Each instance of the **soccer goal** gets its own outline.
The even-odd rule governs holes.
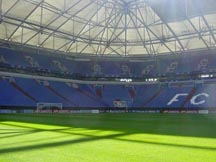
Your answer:
[[[41,103],[37,103],[37,111],[38,113],[42,112],[43,113],[48,112],[46,113],[57,111],[62,110],[63,106],[62,103],[45,103],[39,102]]]
[[[118,100],[114,100],[113,103],[114,107],[119,108],[127,108],[127,102],[126,101]]]

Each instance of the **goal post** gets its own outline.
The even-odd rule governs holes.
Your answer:
[[[62,110],[63,106],[63,104],[61,103],[49,103],[39,102],[41,103],[37,103],[37,111],[38,113],[43,112],[47,112],[47,113],[56,111],[57,110]]]

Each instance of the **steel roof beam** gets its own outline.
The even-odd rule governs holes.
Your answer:
[[[71,20],[71,18],[78,14],[82,11],[84,11],[82,10],[90,6],[92,3],[91,2],[89,3],[88,4],[84,6],[72,15],[65,21],[56,28],[42,43],[40,43],[40,47],[51,37],[53,33],[57,31],[70,20]]]
[[[40,3],[37,4],[34,8],[23,20],[20,24],[20,26],[19,24],[16,28],[7,39],[10,40],[11,40],[11,39],[13,36],[24,22],[28,19],[37,8],[42,4],[44,0],[41,0]]]
[[[40,30],[37,32],[25,42],[23,44],[25,45],[26,44],[32,39],[45,29],[46,29],[54,22],[61,17],[64,13],[69,11],[69,10],[73,8],[83,0],[80,0],[68,8],[65,12],[63,12],[60,14],[45,26],[40,26]],[[52,29],[53,33],[55,30],[56,29]]]
[[[82,48],[78,54],[80,54],[78,55],[82,54],[83,51],[89,46],[90,46],[90,44],[86,44],[83,49]]]
[[[146,23],[147,22],[143,21],[132,12],[131,12],[136,18],[136,19],[140,21],[140,23],[142,23],[146,28],[147,29],[159,40],[160,40],[161,44],[165,44],[163,45],[173,54],[175,54],[166,44],[159,36],[156,36],[158,35],[154,33],[149,27]]]
[[[83,27],[78,34],[78,36],[79,36],[83,35],[81,34],[82,32],[86,27],[92,19],[100,10],[106,3],[105,1],[96,11],[90,18],[89,20]],[[81,50],[81,52],[79,54],[85,50],[89,44],[90,42],[91,44],[92,39],[89,38],[89,42],[85,42],[88,44],[83,48],[85,49]],[[75,42],[76,40],[78,38],[75,38]],[[89,30],[88,29],[88,31],[89,31]]]
[[[55,33],[62,34],[65,38],[69,39],[69,37],[67,36],[73,37],[77,37],[85,42],[85,41],[90,39],[83,37],[79,37],[79,36],[64,32],[65,31],[59,31],[61,30],[55,31],[54,29],[47,27],[43,26],[45,27],[42,27],[38,24],[32,23],[34,22],[24,21],[24,24],[31,26],[32,26],[32,28],[22,25],[21,26],[30,30],[34,31],[38,33],[42,31],[40,29],[36,29],[38,28],[42,28],[50,31]],[[17,22],[21,22],[22,20],[12,17],[6,16],[4,16],[5,18],[17,21]],[[3,22],[13,25],[17,26],[20,24],[18,24],[4,20],[3,21]],[[107,41],[101,41],[105,43]],[[45,33],[44,29],[43,32],[44,33]],[[37,28],[35,28],[36,26]]]
[[[107,25],[103,26],[103,29],[99,32],[98,33],[95,37],[92,38],[95,39],[99,36],[102,31],[103,33],[103,30],[107,28]],[[93,26],[81,34],[80,36],[86,34],[88,31],[89,33],[89,30],[93,29],[98,25],[94,25],[96,26]],[[112,17],[113,21],[117,16],[119,16],[120,13],[118,14],[113,18]],[[111,20],[110,22],[112,22]],[[111,16],[112,16],[112,15],[111,14]]]
[[[187,19],[190,24],[197,33],[199,36],[199,37],[203,42],[208,49],[209,49],[209,45],[207,43],[204,39],[202,35],[201,34],[194,25],[188,17],[187,18]]]
[[[3,14],[6,15],[12,10],[12,8],[16,6],[20,0],[16,0],[14,4]]]
[[[112,33],[108,41],[107,42],[107,46],[110,47],[111,41],[113,37],[116,30],[116,28],[114,28],[114,31],[111,31]],[[118,20],[121,20],[123,16],[123,15],[122,13],[120,16],[120,19]],[[121,21],[118,21],[116,25],[117,26],[118,26],[120,22]],[[106,47],[104,52],[105,54],[106,49]]]
[[[79,36],[81,36],[83,31],[86,27],[88,24],[89,26],[89,23],[92,19],[100,10],[103,6],[104,4],[105,6],[105,2],[104,1],[103,5],[100,6],[93,15],[89,18],[88,22],[84,25],[80,31],[77,36],[81,37]],[[71,49],[70,48],[77,39],[79,37],[75,37],[74,40],[73,42],[72,40],[70,47],[69,45],[69,49],[67,49],[67,51]],[[91,43],[92,39],[91,40],[89,37],[88,42],[84,42],[88,44]],[[89,33],[91,29],[90,28],[86,31],[89,31]]]
[[[60,50],[66,46],[71,43],[71,40],[70,40],[64,44],[57,49],[55,50],[54,48],[55,51],[53,52],[56,52]],[[67,52],[67,51],[66,50],[66,52]]]
[[[120,54],[117,50],[122,48],[122,46],[119,47],[115,49],[112,49],[114,48],[110,46],[107,48],[111,49],[111,52],[108,54],[112,54],[112,52],[115,52],[117,55],[122,56],[122,54]],[[105,52],[105,51],[104,50],[104,52]],[[104,54],[104,53],[103,52],[103,54]]]
[[[146,30],[147,33],[149,38],[150,46],[153,45],[152,40],[150,35],[149,30],[147,30],[147,28],[144,29]],[[143,22],[145,22],[145,20],[139,8],[137,8],[140,15],[141,15],[141,18]],[[148,49],[146,45],[147,44],[147,41],[144,41],[144,46],[146,49]],[[153,49],[154,49],[154,46],[153,46]],[[147,24],[146,25],[147,25]],[[145,32],[145,31],[144,32]],[[145,34],[145,33],[144,33]]]
[[[39,27],[40,29],[40,25],[32,23],[33,22],[24,21],[26,22],[22,25],[21,26],[21,27],[34,31],[38,31],[40,30],[34,27]],[[66,33],[62,31],[57,31],[54,35],[58,36],[56,37],[61,37],[62,39],[73,40],[72,37],[74,37],[74,35],[67,33]],[[197,34],[197,33],[188,33],[180,36],[179,37],[180,40],[186,40],[190,38],[194,38],[198,37]],[[5,23],[17,26],[20,25],[13,22],[9,21],[8,21],[5,19],[3,19],[3,23]],[[12,17],[6,16],[2,17],[10,19],[18,21],[16,22],[22,21],[20,20]],[[161,43],[160,40],[156,39],[152,39],[152,43],[158,44]],[[87,42],[85,41],[89,40],[84,37],[79,37],[80,41],[78,42]],[[141,41],[134,41],[129,45],[139,45],[138,43]],[[210,32],[208,31],[210,30],[206,30],[198,33],[201,33],[199,34],[203,33],[203,36],[208,35],[204,33]],[[151,43],[148,39],[146,42],[146,45],[152,44]],[[170,37],[167,38],[171,40],[167,40],[167,42],[172,42],[174,41],[170,39],[172,38]],[[96,40],[91,43],[96,44],[100,44],[96,42],[99,40]],[[45,34],[49,34],[49,32],[47,31],[42,32]],[[49,28],[45,28],[48,30],[53,31],[53,29]],[[100,41],[104,43],[108,42],[105,40]],[[216,29],[212,29],[212,32],[216,31]],[[118,45],[117,42],[115,42],[117,46]],[[24,25],[25,24],[29,25],[28,26]]]
[[[131,16],[130,12],[129,15],[131,19],[138,34],[140,38],[143,43],[143,48],[144,46],[147,52],[149,56],[150,54],[150,53],[148,49],[145,44],[145,42],[140,33],[138,29],[137,27],[136,29],[136,24]]]
[[[115,13],[113,15],[113,12],[115,8],[115,4],[114,4],[112,9],[107,19],[106,15],[107,17],[106,13],[107,13],[105,8],[105,18],[106,18],[104,27],[103,28],[95,37],[94,39],[100,35],[102,31],[101,39],[100,37],[100,39],[99,44],[97,48],[96,54],[98,54],[99,47],[101,46],[101,43],[105,33],[106,29],[110,23],[116,19],[116,17],[120,15],[120,11],[119,13],[115,15]],[[111,16],[116,15],[114,17],[114,18]],[[103,55],[105,51],[106,50],[104,50]],[[118,0],[114,1],[117,2],[117,1]],[[103,48],[106,49],[106,48],[107,47]]]
[[[208,29],[208,31],[213,39],[213,40],[216,46],[216,39],[214,34],[210,26],[203,13],[203,11],[200,5],[196,3],[195,4],[195,8],[196,6],[199,10],[201,14],[201,16],[200,16],[204,22]]]
[[[209,32],[211,35],[214,41],[214,42],[216,46],[216,39],[214,33],[212,31],[212,29],[211,29],[209,24],[204,16],[205,15],[201,15],[201,16],[209,31]]]
[[[169,25],[165,22],[161,20],[164,24],[164,26],[165,24],[168,29],[172,34],[180,46],[182,50],[181,52],[183,53],[184,50],[185,52],[185,48],[178,37]]]

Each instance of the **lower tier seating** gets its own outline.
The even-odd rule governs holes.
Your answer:
[[[36,107],[38,102],[51,103],[62,103],[64,107],[72,108],[75,107],[88,107],[103,108],[121,106],[121,101],[126,107],[141,108],[195,108],[211,108],[216,106],[214,100],[216,96],[216,85],[213,81],[206,84],[197,84],[173,86],[162,84],[153,84],[135,85],[130,87],[122,85],[95,85],[81,84],[69,83],[54,81],[35,80],[35,79],[20,78],[2,77],[0,79],[0,106],[27,106]]]

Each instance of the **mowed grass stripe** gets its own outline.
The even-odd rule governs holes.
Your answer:
[[[163,114],[31,114],[27,115],[21,114],[13,114],[9,115],[0,115],[0,162],[9,161],[7,162],[18,161],[50,161],[54,162],[61,161],[75,161],[79,162],[86,161],[96,161],[100,162],[107,161],[118,161],[127,162],[131,161],[168,162],[172,161],[177,162],[187,161],[192,162],[213,162],[216,158],[216,130],[213,128],[216,123],[216,119],[214,115]]]

